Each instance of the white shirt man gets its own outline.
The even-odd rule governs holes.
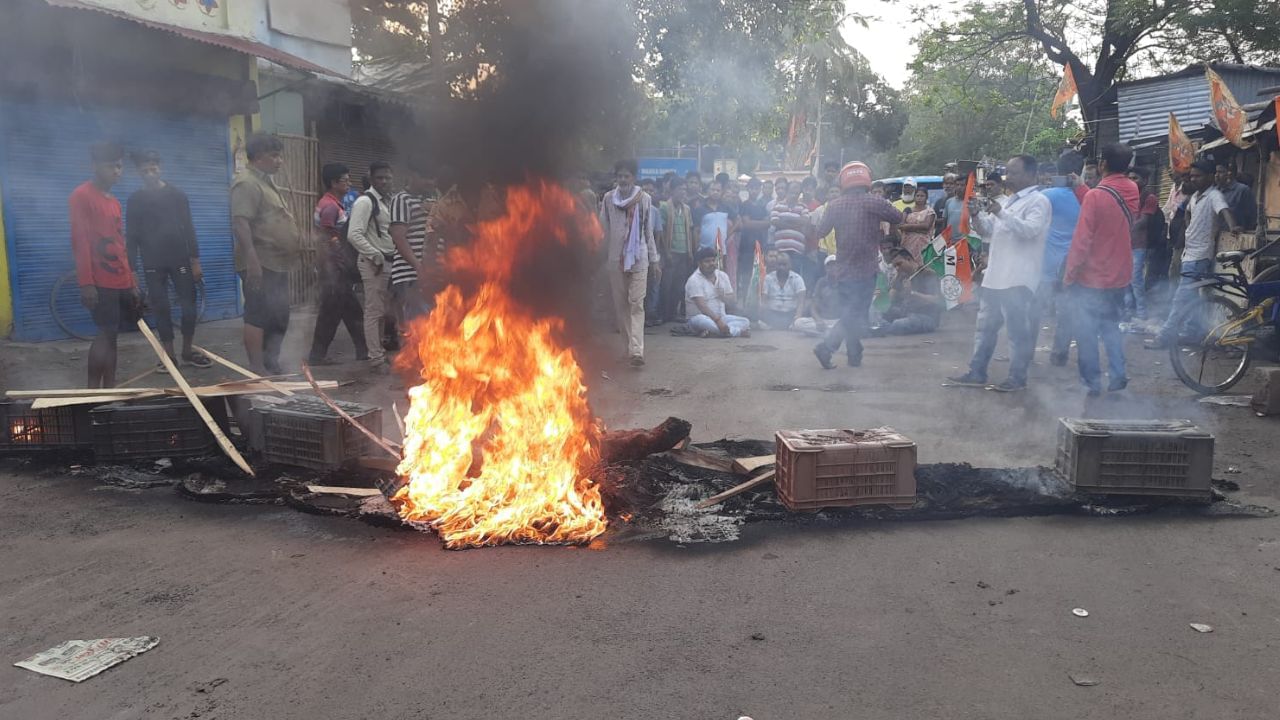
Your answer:
[[[1215,238],[1218,217],[1222,210],[1229,209],[1229,204],[1219,189],[1212,185],[1206,190],[1194,193],[1188,201],[1184,248],[1181,259],[1182,262],[1191,262],[1213,258],[1215,254]]]
[[[1052,217],[1051,203],[1035,185],[1000,199],[1001,212],[996,215],[984,211],[973,220],[984,238],[990,238],[990,252],[982,284],[982,288],[1003,289],[1022,287],[1030,289],[1038,288],[1046,238]]]
[[[689,328],[703,338],[715,334],[727,337],[749,337],[750,321],[744,317],[727,314],[728,308],[736,303],[734,293],[728,274],[718,269],[715,249],[704,248],[699,250],[695,257],[699,266],[687,280],[685,288],[686,300],[686,312],[690,314],[688,321]]]
[[[1034,335],[1031,331],[1030,314],[1034,290],[1039,284],[1045,244],[1052,217],[1052,207],[1049,199],[1039,192],[1036,160],[1029,155],[1012,157],[1007,164],[1006,187],[1012,193],[997,200],[974,198],[970,208],[974,226],[990,243],[988,264],[984,274],[973,354],[967,374],[948,379],[957,385],[972,386],[987,386],[987,370],[996,345],[1000,328],[1005,327],[1010,348],[1009,379],[990,387],[996,391],[1011,392],[1025,389],[1028,371],[1034,354]]]

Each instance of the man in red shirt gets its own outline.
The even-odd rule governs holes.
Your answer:
[[[136,323],[140,303],[138,289],[128,261],[120,202],[108,191],[121,179],[124,152],[116,143],[100,142],[91,147],[93,177],[76,188],[68,200],[72,247],[82,304],[89,310],[98,329],[88,354],[88,388],[109,388],[114,386],[117,361],[117,335],[122,322]]]
[[[1109,392],[1123,390],[1127,385],[1123,340],[1119,327],[1120,315],[1133,272],[1133,255],[1131,249],[1131,229],[1140,210],[1139,187],[1125,175],[1133,160],[1133,150],[1126,145],[1116,143],[1103,148],[1099,170],[1104,178],[1085,195],[1065,266],[1063,284],[1070,296],[1073,309],[1079,371],[1091,397],[1100,395],[1102,390],[1098,342],[1100,338],[1108,354]]]
[[[1125,298],[1125,311],[1137,320],[1145,321],[1147,317],[1146,296],[1147,284],[1146,269],[1149,247],[1148,237],[1153,218],[1159,212],[1158,201],[1154,193],[1148,191],[1147,177],[1145,173],[1133,167],[1126,176],[1137,185],[1140,197],[1138,213],[1134,217],[1134,222],[1131,231],[1131,241],[1133,264],[1130,287]]]

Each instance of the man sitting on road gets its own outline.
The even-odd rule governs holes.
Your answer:
[[[938,328],[944,305],[939,278],[934,271],[922,265],[908,249],[898,248],[893,253],[891,262],[896,272],[896,277],[889,292],[890,306],[883,316],[885,323],[871,332],[874,336],[919,334],[933,332]]]
[[[806,285],[800,275],[792,271],[791,253],[779,253],[764,281],[764,303],[760,310],[760,320],[770,329],[790,329],[802,313],[805,303]]]
[[[744,317],[727,314],[727,309],[735,308],[736,300],[728,275],[717,267],[717,254],[715,249],[703,247],[694,255],[699,268],[690,275],[685,287],[687,312],[694,313],[688,320],[689,329],[700,337],[707,337],[714,334],[724,337],[749,337],[750,321]]]
[[[825,273],[817,282],[812,292],[806,292],[806,301],[807,307],[806,316],[799,319],[792,325],[794,330],[823,337],[830,326],[834,325],[839,319],[843,310],[843,303],[840,293],[836,262],[836,257],[833,253],[824,260]]]

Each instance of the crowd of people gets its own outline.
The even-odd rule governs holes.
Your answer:
[[[1150,291],[1175,284],[1168,315],[1150,345],[1158,348],[1178,337],[1196,295],[1181,275],[1209,271],[1218,231],[1256,223],[1253,195],[1227,165],[1198,160],[1161,208],[1130,147],[1104,147],[1096,164],[1065,152],[1054,167],[1022,154],[976,183],[951,172],[944,176],[942,197],[931,203],[928,191],[908,179],[892,199],[867,165],[827,163],[818,176],[734,179],[722,173],[705,183],[699,173],[640,180],[634,160],[615,164],[613,188],[597,195],[583,176],[574,188],[585,210],[598,212],[603,235],[600,272],[630,364],[643,367],[645,327],[672,323],[672,334],[747,338],[753,330],[796,331],[820,338],[812,352],[828,370],[842,347],[850,367],[862,364],[864,337],[926,333],[938,329],[947,306],[937,252],[937,239],[974,246],[974,290],[979,306],[969,370],[950,382],[1011,392],[1025,388],[1042,321],[1049,312],[1058,313],[1049,362],[1063,366],[1074,339],[1082,381],[1093,395],[1103,390],[1099,343],[1107,350],[1107,389],[1118,392],[1127,385],[1120,321],[1145,322]],[[312,218],[318,241],[319,300],[308,363],[323,366],[339,326],[346,326],[359,360],[382,372],[401,328],[430,308],[433,296],[446,285],[442,261],[449,248],[469,241],[468,226],[501,206],[487,188],[463,194],[452,171],[410,161],[400,168],[374,161],[356,190],[350,168],[333,162],[322,167],[323,191]],[[174,361],[206,368],[211,360],[195,349],[196,287],[203,275],[187,196],[164,180],[162,157],[149,150],[132,156],[144,186],[128,198],[126,214],[110,191],[122,176],[125,152],[110,142],[92,147],[93,176],[70,195],[72,242],[82,300],[99,328],[88,359],[90,388],[115,384],[116,333],[143,311],[135,273],[143,272],[159,337]],[[247,165],[231,182],[230,202],[235,264],[244,292],[244,345],[250,369],[262,374],[283,374],[279,353],[290,322],[289,272],[301,258],[302,234],[273,177],[283,165],[283,143],[272,135],[254,134],[246,144]],[[1009,375],[1001,383],[988,384],[988,368],[1002,328],[1010,345]],[[169,303],[170,286],[180,300],[183,344],[177,351]]]
[[[864,337],[932,332],[939,327],[945,306],[938,256],[927,253],[940,235],[946,243],[967,242],[974,246],[973,274],[978,307],[973,353],[966,373],[948,379],[951,384],[1012,392],[1025,389],[1043,320],[1052,312],[1058,316],[1048,358],[1053,365],[1065,365],[1074,340],[1080,376],[1090,395],[1124,390],[1128,383],[1121,326],[1141,329],[1148,320],[1149,298],[1173,287],[1168,314],[1148,346],[1162,348],[1184,331],[1196,292],[1183,277],[1210,271],[1218,232],[1249,229],[1257,221],[1252,190],[1235,178],[1230,165],[1201,159],[1184,175],[1174,177],[1174,190],[1162,209],[1150,187],[1150,172],[1137,166],[1133,149],[1118,143],[1102,148],[1095,163],[1070,150],[1050,164],[1022,154],[975,182],[952,172],[944,176],[942,197],[931,203],[928,191],[908,179],[893,199],[864,163],[826,164],[821,175],[794,182],[748,178],[743,184],[722,173],[706,183],[697,172],[638,182],[635,162],[623,160],[614,167],[616,186],[605,195],[600,208],[609,252],[606,266],[617,322],[633,366],[643,366],[643,327],[674,323],[673,334],[746,338],[753,329],[793,330],[822,337],[813,354],[829,370],[842,346],[849,366],[861,365]],[[1002,328],[1010,346],[1009,375],[999,383],[989,382],[988,370]],[[1106,351],[1105,379],[1099,345]]]

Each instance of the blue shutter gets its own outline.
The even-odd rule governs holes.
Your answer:
[[[116,108],[83,109],[74,106],[19,103],[0,100],[0,172],[14,309],[14,339],[26,341],[51,340],[66,337],[51,315],[49,299],[54,282],[74,268],[66,201],[74,188],[90,177],[89,145],[99,140],[119,141],[127,151],[154,149],[163,156],[165,179],[188,194],[199,241],[206,288],[205,321],[240,315],[240,295],[233,266],[228,193],[231,166],[226,119],[206,116],[178,116]],[[75,309],[65,320],[90,335],[94,328],[86,311],[77,305],[78,288],[66,287],[70,297],[60,307]],[[130,194],[142,185],[127,157],[123,180],[112,191],[124,207]]]

